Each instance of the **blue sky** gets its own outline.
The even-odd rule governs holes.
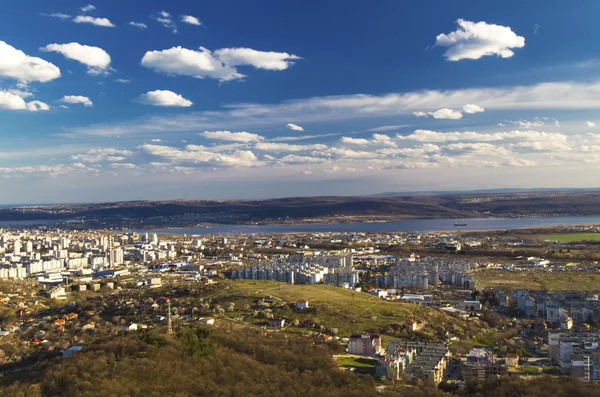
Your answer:
[[[507,1],[501,2],[385,1],[321,1],[291,2],[271,1],[171,2],[155,0],[140,2],[103,0],[99,2],[6,0],[0,16],[0,203],[38,203],[187,198],[259,198],[301,195],[368,194],[386,191],[448,190],[507,187],[598,187],[600,132],[599,32],[595,18],[600,10],[598,1]]]

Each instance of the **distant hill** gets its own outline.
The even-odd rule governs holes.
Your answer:
[[[253,222],[276,223],[289,220],[322,219],[329,221],[373,220],[432,218],[467,218],[487,216],[494,217],[565,216],[583,216],[600,215],[600,192],[531,191],[514,193],[483,193],[395,195],[390,194],[374,196],[350,196],[297,197],[260,200],[193,200],[137,201],[93,204],[74,204],[0,208],[0,220],[81,219],[119,220],[126,219],[141,220],[162,217],[196,217],[201,220],[219,223],[244,223]]]

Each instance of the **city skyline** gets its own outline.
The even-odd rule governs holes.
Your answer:
[[[99,202],[144,199],[256,199],[273,197],[374,194],[389,191],[449,191],[494,188],[597,188],[596,164],[600,148],[600,121],[594,111],[600,106],[599,60],[592,55],[599,45],[593,17],[600,5],[590,1],[546,7],[544,2],[488,4],[472,1],[450,4],[433,1],[368,3],[331,1],[296,4],[228,2],[216,4],[145,2],[141,4],[124,4],[109,0],[101,3],[41,2],[14,5],[0,16],[0,173],[1,204]]]

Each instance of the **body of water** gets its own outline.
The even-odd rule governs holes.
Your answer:
[[[235,234],[239,233],[250,234],[283,233],[307,233],[330,232],[367,232],[372,233],[383,232],[427,232],[447,230],[502,230],[523,228],[600,224],[600,216],[591,216],[589,217],[554,217],[532,218],[505,218],[483,219],[418,219],[370,223],[322,224],[276,225],[226,225],[218,224],[211,228],[192,227],[188,228],[145,230],[134,230],[140,233],[187,234],[193,235],[216,234]],[[469,224],[465,227],[455,227],[454,223]]]

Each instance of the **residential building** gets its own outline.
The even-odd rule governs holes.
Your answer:
[[[372,356],[379,353],[381,350],[381,339],[380,335],[372,334],[354,334],[349,338],[347,350],[349,354],[352,354],[368,356]]]

